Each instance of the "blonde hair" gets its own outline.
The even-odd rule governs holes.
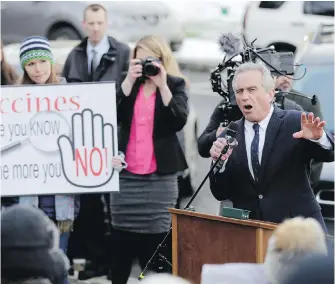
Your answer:
[[[327,251],[325,241],[325,233],[319,223],[316,219],[312,218],[295,217],[291,219],[286,220],[281,223],[274,232],[273,235],[275,239],[275,246],[278,251],[298,251],[314,252],[319,253]]]
[[[312,218],[295,217],[295,218],[286,220],[279,225],[269,240],[267,251],[264,263],[265,272],[271,284],[280,284],[283,277],[291,273],[292,269],[296,267],[300,261],[306,257],[316,255],[327,255],[326,236],[321,226],[318,221]]]
[[[187,86],[189,87],[189,82],[186,76],[182,74],[182,73],[176,60],[173,55],[172,51],[168,44],[165,41],[158,37],[150,35],[141,38],[136,44],[133,52],[132,59],[136,58],[138,48],[141,48],[150,52],[157,58],[161,61],[167,73],[168,74],[174,76],[179,77],[184,79]]]

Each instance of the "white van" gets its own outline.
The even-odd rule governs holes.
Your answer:
[[[257,40],[253,45],[257,47],[266,47],[271,45],[275,46],[276,51],[290,51],[295,52],[297,47],[303,42],[304,36],[317,28],[320,23],[329,24],[333,24],[334,20],[334,1],[251,1],[245,12],[243,23],[243,35],[245,40],[249,44],[257,38]]]

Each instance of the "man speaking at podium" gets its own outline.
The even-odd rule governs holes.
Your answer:
[[[321,209],[314,196],[309,180],[309,163],[311,159],[322,162],[329,162],[334,161],[334,137],[324,129],[326,122],[322,121],[311,113],[307,114],[296,111],[285,111],[273,106],[275,82],[269,70],[262,63],[244,63],[239,66],[235,73],[233,85],[237,103],[243,114],[243,118],[237,121],[238,127],[236,138],[238,145],[223,156],[224,163],[223,168],[210,176],[210,187],[213,195],[219,201],[228,199],[232,201],[235,208],[250,210],[250,219],[280,223],[285,219],[297,216],[312,217],[318,220],[326,231],[326,227],[321,213]],[[219,137],[213,144],[210,151],[211,157],[216,160],[226,144],[226,139]]]

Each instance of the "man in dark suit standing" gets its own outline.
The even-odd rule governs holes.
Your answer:
[[[321,120],[312,113],[307,114],[296,111],[283,111],[273,105],[275,83],[269,71],[263,64],[245,63],[236,70],[233,85],[237,103],[242,112],[244,117],[238,121],[238,131],[236,137],[238,144],[233,151],[229,150],[223,158],[226,162],[224,169],[210,177],[210,186],[212,193],[217,200],[230,199],[235,207],[251,211],[249,218],[279,223],[285,219],[297,216],[312,217],[318,220],[326,231],[326,227],[320,211],[320,207],[315,198],[309,180],[309,164],[311,159],[323,162],[329,162],[334,161],[334,138],[324,128],[326,122]],[[210,153],[213,160],[217,159],[226,144],[225,138],[218,138],[213,144]]]
[[[107,35],[108,23],[108,16],[106,8],[100,4],[92,4],[85,7],[83,23],[87,36],[70,53],[64,66],[62,76],[66,78],[68,83],[79,82],[89,82],[112,81],[116,82],[116,87],[120,86],[126,75],[128,70],[130,55],[130,50],[129,46]],[[85,258],[90,262],[85,271],[79,274],[79,279],[81,280],[107,274],[109,265],[108,254],[108,236],[110,224],[109,199],[109,194],[104,194],[97,193],[93,194],[82,194],[80,197],[80,210],[79,215],[74,224],[74,230],[71,234],[69,244],[68,255],[70,259],[75,258]]]

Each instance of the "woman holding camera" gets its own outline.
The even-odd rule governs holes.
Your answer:
[[[177,174],[185,169],[187,165],[176,135],[186,124],[188,113],[188,101],[184,79],[168,45],[153,36],[147,36],[138,41],[134,49],[127,76],[117,94],[117,111],[119,128],[119,151],[124,153],[125,161],[121,155],[113,158],[114,167],[121,169],[122,165],[126,165],[126,169],[120,172],[120,192],[111,193],[112,230],[111,235],[112,248],[111,255],[111,279],[113,283],[126,284],[131,271],[133,258],[138,258],[140,264],[143,269],[155,250],[171,227],[171,218],[168,208],[174,208],[178,195]]]

